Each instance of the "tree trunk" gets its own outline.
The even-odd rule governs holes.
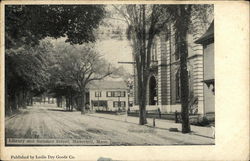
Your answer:
[[[142,86],[143,83],[139,83],[142,85],[137,84],[142,87],[138,87],[141,89],[137,91],[142,91],[138,93],[139,101],[138,99],[139,103],[139,107],[140,111],[139,115],[140,119],[139,120],[139,124],[142,125],[147,124],[146,113],[146,98],[145,100],[146,96],[146,92],[147,91],[143,90],[147,88]]]
[[[22,106],[22,99],[23,95],[22,97],[22,92],[19,92],[18,90],[17,95],[17,106],[20,107]]]
[[[11,107],[9,103],[9,96],[7,92],[5,92],[5,113],[7,114],[8,113],[12,113]],[[6,91],[6,90],[5,89],[5,91]]]
[[[33,95],[31,93],[30,101],[32,107],[33,105]]]
[[[58,107],[60,107],[60,97],[56,97],[57,108]]]
[[[63,99],[61,95],[59,98],[59,107],[63,108],[62,107],[62,99]]]
[[[178,53],[180,56],[180,72],[181,92],[181,100],[182,108],[181,106],[182,126],[182,133],[186,133],[190,132],[189,115],[188,102],[189,92],[188,77],[187,64],[188,50],[187,39],[187,35],[189,20],[189,13],[186,13],[186,11],[185,6],[179,6],[178,9],[179,16],[183,18],[181,18],[176,20],[177,37],[177,49]]]
[[[146,53],[146,38],[145,13],[145,5],[142,5],[141,7],[141,11],[139,12],[143,12],[140,15],[141,20],[142,24],[140,31],[141,31],[138,36],[139,42],[140,53],[139,55],[140,59],[137,59],[137,64],[138,84],[138,92],[139,110],[140,108],[139,117],[140,115],[139,124],[142,125],[147,124],[146,113],[146,98],[147,80],[147,71],[148,73],[146,66],[147,68]]]
[[[81,110],[81,114],[85,114],[85,89],[82,89],[80,95],[80,100]]]
[[[10,96],[11,110],[12,111],[16,111],[17,109],[17,98],[16,93],[12,93]]]
[[[70,97],[70,111],[73,111],[73,99],[72,92],[71,90]]]
[[[70,97],[66,96],[66,111],[69,111],[69,98]]]
[[[23,93],[23,107],[26,108],[28,104],[29,106],[29,103],[27,103],[27,91],[24,90]]]

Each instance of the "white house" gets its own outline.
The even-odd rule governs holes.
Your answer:
[[[88,85],[88,95],[87,99],[90,105],[90,109],[95,110],[115,111],[123,110],[124,112],[127,108],[129,103],[128,90],[128,88],[125,82],[121,81],[110,81],[103,80],[99,81],[95,81]]]

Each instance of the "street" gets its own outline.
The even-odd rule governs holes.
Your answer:
[[[67,112],[62,109],[50,104],[42,104],[40,105],[35,105],[26,109],[21,109],[21,112],[15,116],[5,119],[5,128],[6,138],[27,138],[50,139],[87,139],[91,140],[98,139],[110,140],[112,145],[165,145],[210,144],[214,144],[214,139],[210,136],[212,132],[210,127],[206,127],[190,126],[194,133],[187,134],[183,134],[180,132],[181,128],[181,124],[177,124],[169,120],[156,120],[156,127],[152,127],[152,119],[148,119],[148,124],[143,126],[138,125],[138,117],[129,117],[125,118],[125,115],[121,115],[99,114],[97,113],[81,115],[81,113],[77,111],[71,112]],[[179,132],[170,132],[168,128],[178,128]]]

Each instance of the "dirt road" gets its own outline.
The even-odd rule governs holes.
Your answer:
[[[195,135],[185,134],[178,132],[170,132],[166,129],[154,128],[145,126],[141,126],[135,123],[120,121],[117,120],[99,117],[90,114],[86,115],[81,115],[80,112],[67,112],[60,108],[50,105],[42,105],[38,105],[21,110],[21,114],[19,114],[14,117],[5,119],[5,130],[6,138],[22,138],[63,139],[106,139],[111,141],[111,145],[154,145],[197,144],[214,144],[214,139]]]

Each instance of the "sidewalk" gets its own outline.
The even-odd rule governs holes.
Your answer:
[[[149,127],[161,129],[168,130],[171,128],[177,128],[181,133],[181,123],[176,123],[172,120],[169,120],[155,119],[155,127],[153,127],[153,119],[151,118],[147,118],[148,124],[144,125]],[[128,116],[124,115],[117,115],[107,114],[97,113],[94,113],[90,114],[87,115],[91,116],[101,118],[120,121],[122,122],[126,122],[134,124],[139,124],[139,118],[137,117]],[[207,138],[214,139],[213,136],[213,129],[209,127],[205,127],[199,126],[190,125],[191,127],[191,131],[190,135],[195,135]]]

